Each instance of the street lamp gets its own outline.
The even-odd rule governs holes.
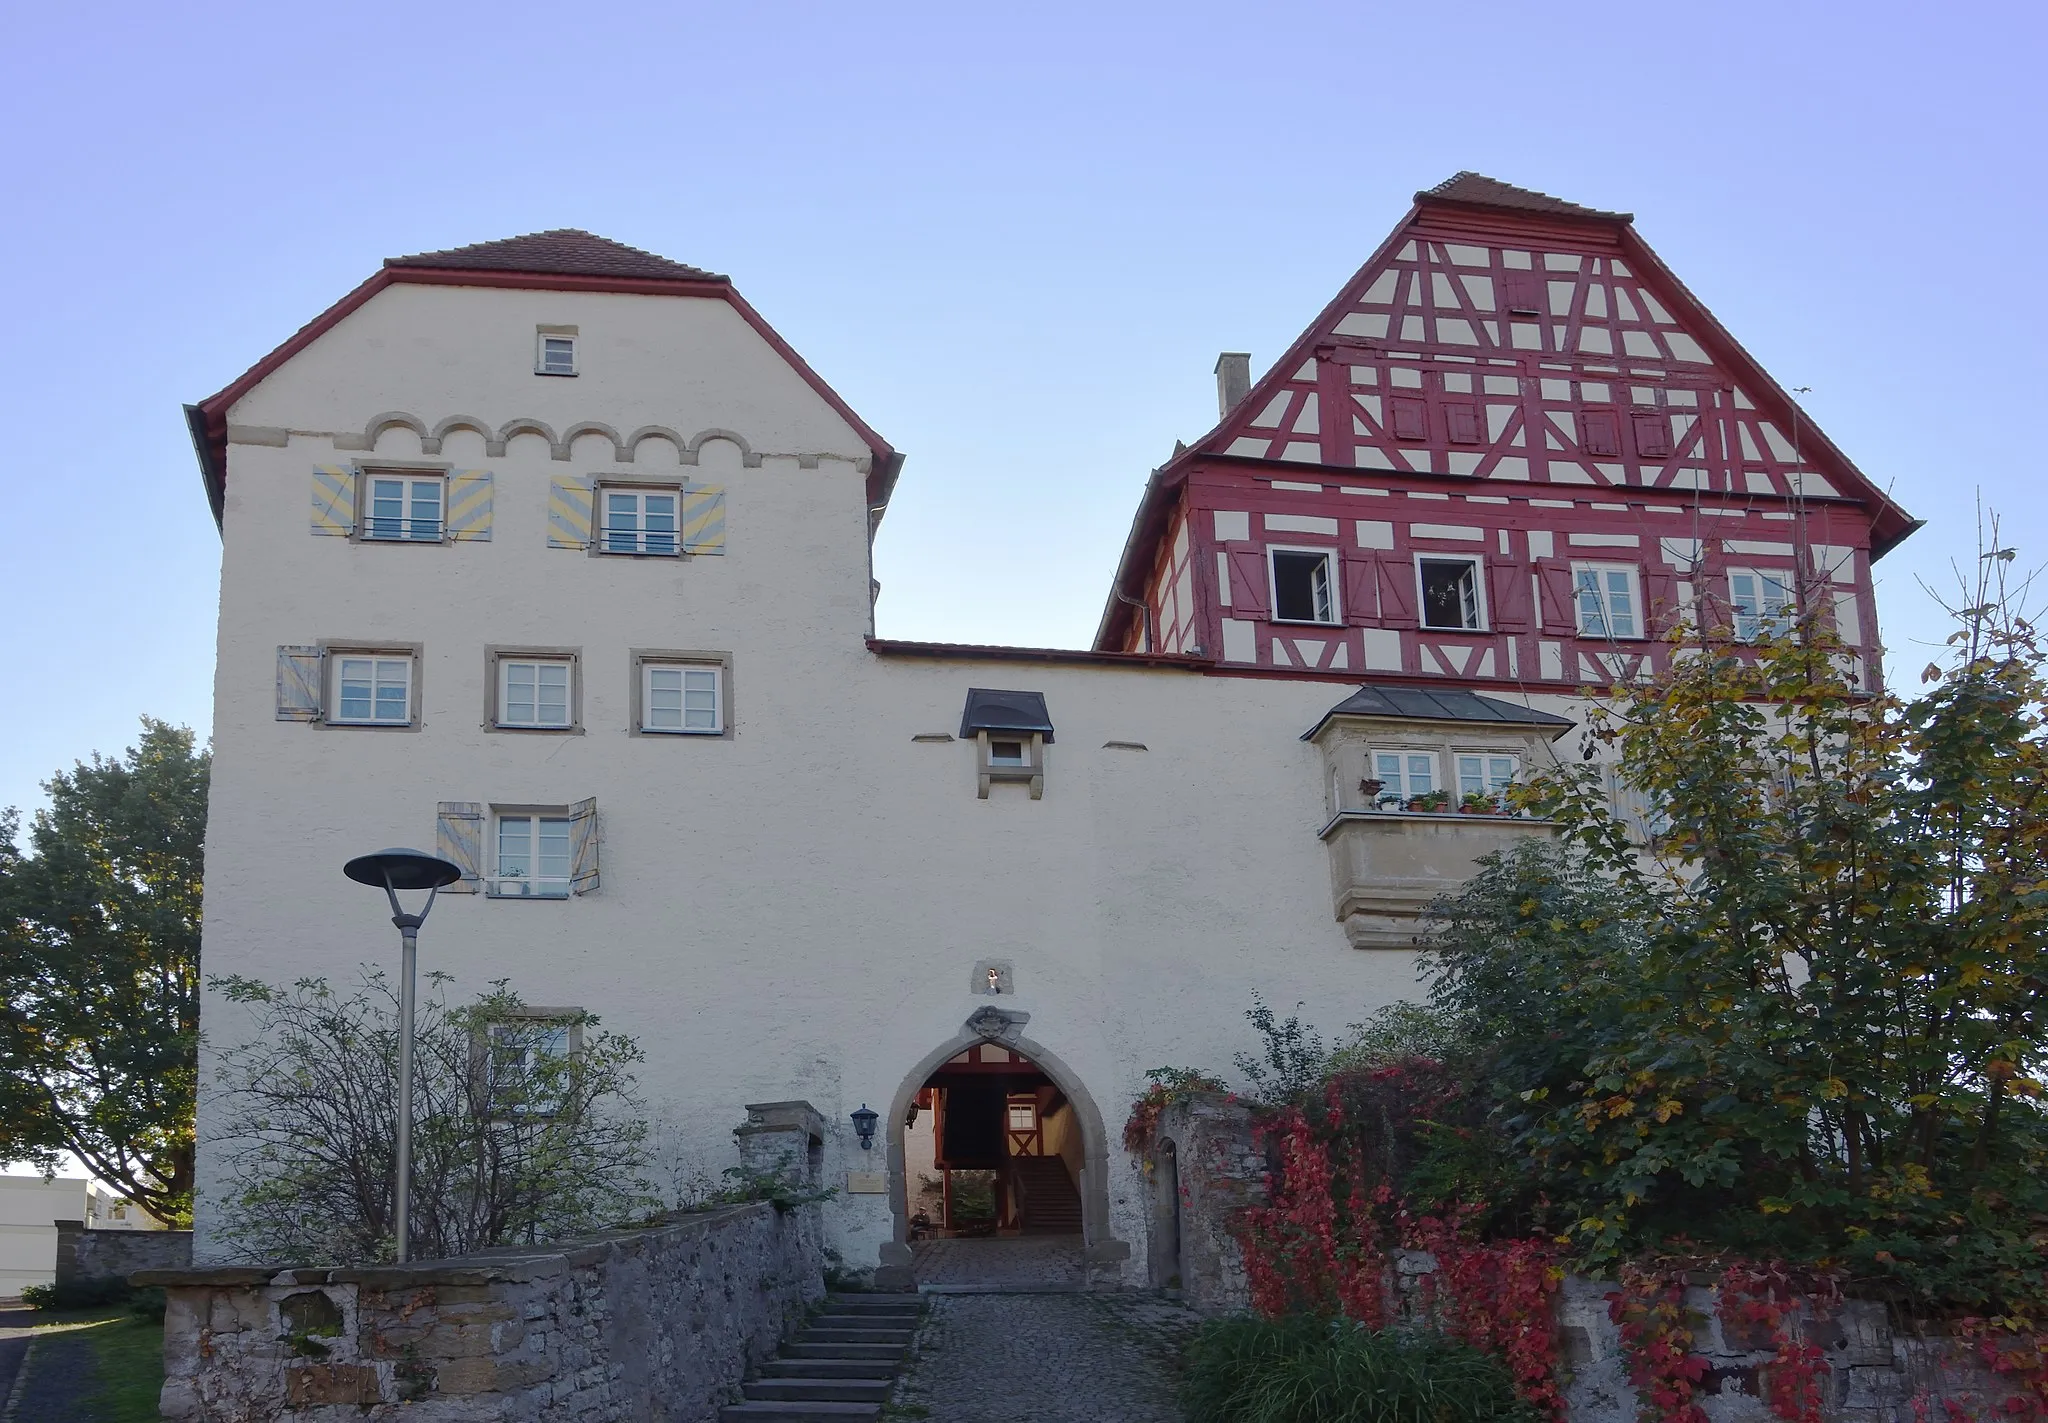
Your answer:
[[[409,1197],[411,1152],[414,1021],[414,985],[416,974],[417,932],[430,911],[439,888],[461,879],[461,870],[455,864],[414,849],[390,848],[349,860],[343,870],[349,879],[386,890],[394,924],[401,931],[403,948],[401,977],[394,1210],[397,1261],[403,1263],[409,1259]],[[396,895],[399,890],[415,891],[428,890],[427,902],[416,915],[403,912]]]
[[[861,1150],[872,1150],[873,1140],[879,1115],[871,1109],[863,1102],[859,1109],[849,1114],[854,1124]]]

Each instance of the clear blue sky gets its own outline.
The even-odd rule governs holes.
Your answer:
[[[1086,642],[1146,471],[1212,423],[1215,352],[1248,348],[1262,370],[1401,216],[1412,192],[1463,167],[1636,217],[1642,233],[1847,450],[1930,526],[1880,566],[1880,599],[1895,670],[1918,672],[1940,631],[1914,581],[1974,552],[1973,490],[1981,489],[2027,554],[2048,552],[2033,431],[2043,393],[2043,8],[2032,4],[1243,4],[931,5],[129,4],[9,6],[0,72],[8,220],[0,229],[10,371],[1,383],[10,615],[0,623],[0,804],[34,805],[51,770],[128,743],[143,712],[208,729],[218,547],[180,416],[368,274],[384,256],[572,225],[734,275],[741,290],[909,461],[877,548],[888,636],[1042,644]]]

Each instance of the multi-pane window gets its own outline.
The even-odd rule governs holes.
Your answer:
[[[601,547],[605,553],[674,555],[679,552],[678,513],[680,494],[673,490],[613,489],[602,490],[604,508]]]
[[[719,734],[724,731],[722,685],[723,668],[713,665],[647,663],[643,665],[642,714],[641,729],[645,732]]]
[[[497,723],[503,727],[561,728],[571,726],[571,686],[573,667],[570,662],[559,660],[517,660],[501,658],[498,663],[499,687]]]
[[[418,477],[371,474],[365,477],[363,538],[384,541],[440,542],[443,537],[443,495],[445,482],[443,476]]]
[[[559,1111],[569,1084],[568,1073],[580,1046],[579,1018],[535,1016],[505,1019],[487,1024],[489,1054],[492,1076],[490,1096],[495,1110],[505,1117],[550,1117]]]
[[[1404,802],[1433,795],[1437,790],[1438,759],[1435,753],[1403,751],[1378,751],[1372,755],[1373,777],[1381,782],[1378,799]]]
[[[574,335],[541,333],[538,337],[536,372],[543,375],[572,376],[577,374],[575,340]]]
[[[411,692],[413,662],[411,658],[339,654],[334,657],[333,709],[328,719],[331,723],[377,725],[407,725],[412,721]]]
[[[569,816],[529,813],[500,813],[496,828],[496,870],[493,892],[501,896],[565,898],[570,894],[572,866],[572,822]]]
[[[1422,626],[1432,629],[1478,631],[1484,627],[1480,585],[1480,561],[1474,558],[1425,556],[1418,559]]]
[[[1635,638],[1642,635],[1635,568],[1623,565],[1574,564],[1572,568],[1579,632],[1588,637]]]
[[[1278,621],[1328,624],[1336,622],[1333,590],[1332,555],[1326,551],[1274,549],[1270,551],[1273,616]]]
[[[1740,640],[1754,640],[1760,637],[1782,635],[1792,628],[1795,600],[1784,573],[1756,570],[1739,570],[1730,572],[1730,603],[1735,635]]]
[[[1499,804],[1503,793],[1514,780],[1517,770],[1517,759],[1512,755],[1461,754],[1456,757],[1458,788],[1461,804],[1475,796]]]

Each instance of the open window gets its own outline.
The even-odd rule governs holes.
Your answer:
[[[1481,561],[1473,556],[1418,556],[1421,626],[1429,629],[1458,631],[1483,631],[1485,627]]]
[[[503,806],[493,808],[488,892],[494,898],[561,899],[594,891],[598,886],[596,801],[587,800],[560,807]]]
[[[1272,617],[1275,621],[1329,625],[1338,621],[1334,587],[1334,554],[1332,550],[1270,548],[1268,552],[1270,584],[1273,591]]]

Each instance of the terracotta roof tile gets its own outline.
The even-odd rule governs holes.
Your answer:
[[[1435,186],[1414,194],[1418,202],[1437,200],[1555,215],[1627,222],[1632,221],[1632,214],[1599,210],[1572,203],[1543,193],[1518,187],[1466,170],[1457,173]]]
[[[578,229],[556,229],[446,250],[387,258],[384,267],[451,269],[662,280],[727,281],[727,277],[652,254]]]

